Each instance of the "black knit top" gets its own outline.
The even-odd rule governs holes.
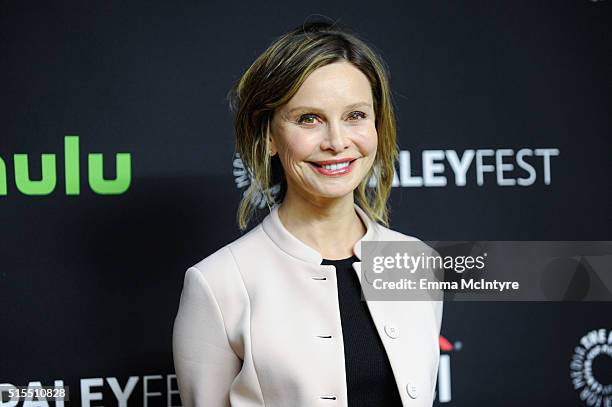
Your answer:
[[[395,407],[401,407],[402,403],[390,364],[382,342],[377,332],[366,302],[361,300],[361,287],[356,271],[352,268],[352,263],[360,260],[354,255],[349,258],[337,260],[323,259],[321,265],[334,265],[336,270],[339,306],[341,318],[344,346],[348,401],[348,407],[372,407],[376,406]]]

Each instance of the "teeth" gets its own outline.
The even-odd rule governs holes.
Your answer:
[[[336,170],[344,168],[348,166],[349,164],[349,162],[346,162],[337,164],[322,165],[323,168],[330,170]]]

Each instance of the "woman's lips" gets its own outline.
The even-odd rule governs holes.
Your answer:
[[[334,170],[326,168],[322,166],[318,166],[318,165],[311,162],[308,163],[319,173],[326,176],[341,176],[346,174],[352,171],[354,164],[357,159],[353,159],[355,160],[350,161],[349,165],[339,169]]]

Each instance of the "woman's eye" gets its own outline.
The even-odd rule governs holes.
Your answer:
[[[317,121],[317,116],[313,114],[304,114],[302,115],[301,115],[297,122],[299,123],[297,124],[315,124]]]
[[[358,111],[356,111],[349,114],[349,119],[354,119],[358,120],[358,118],[366,118],[366,114],[362,112]]]
[[[366,116],[367,115],[363,112],[357,111],[350,113],[349,118],[354,119],[361,118],[365,118]]]
[[[304,114],[298,119],[298,123],[301,124],[315,124],[316,122],[316,115],[312,114]]]
[[[316,124],[317,120],[317,115],[313,114],[305,114],[301,116],[300,116],[297,122],[299,124]],[[357,121],[360,119],[364,119],[368,116],[363,112],[357,111],[353,112],[351,112],[348,117],[350,121]]]

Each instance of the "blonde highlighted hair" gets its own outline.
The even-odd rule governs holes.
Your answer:
[[[318,68],[335,62],[348,61],[366,75],[371,85],[378,138],[378,149],[372,167],[355,191],[355,200],[371,219],[389,227],[387,202],[391,191],[394,173],[394,164],[399,155],[396,139],[396,121],[388,79],[388,71],[381,57],[368,45],[348,29],[328,22],[311,22],[299,26],[280,36],[258,57],[233,86],[228,95],[231,109],[234,115],[234,126],[236,149],[251,180],[250,184],[244,193],[237,212],[237,222],[240,230],[245,230],[256,208],[255,198],[261,195],[270,210],[273,204],[283,201],[287,186],[279,156],[270,157],[268,136],[274,111],[289,101],[297,92],[307,77]],[[270,191],[271,186],[281,183],[280,192],[276,200]],[[372,175],[376,181],[374,189],[367,186]]]

